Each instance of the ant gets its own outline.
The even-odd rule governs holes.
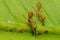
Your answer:
[[[33,12],[29,12],[28,15],[28,19],[29,25],[31,25],[35,34],[36,34],[36,25],[30,20],[33,16]]]
[[[41,16],[42,22],[43,23],[45,19],[45,17],[39,12],[41,9],[41,3],[39,1],[36,6],[37,8],[37,13],[40,18]]]
[[[28,20],[27,20],[29,25],[31,26],[32,30],[34,33],[35,35],[36,33],[36,28],[37,28],[35,24],[31,21],[31,19],[33,16],[33,12],[31,10],[29,13],[28,11]],[[27,18],[26,18],[22,15],[26,20]]]

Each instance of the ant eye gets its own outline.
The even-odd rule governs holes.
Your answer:
[[[33,30],[31,31],[34,31],[35,35],[36,33],[36,27],[34,23],[30,20],[33,16],[33,12],[29,12],[28,14],[28,18],[29,26],[30,24]]]

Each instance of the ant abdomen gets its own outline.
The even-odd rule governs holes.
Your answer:
[[[36,6],[38,11],[41,9],[41,3],[39,2],[38,1]]]
[[[32,24],[33,29],[36,31],[36,27],[37,29],[36,25]]]
[[[42,14],[41,17],[43,23],[45,19],[45,18]]]
[[[33,12],[29,12],[28,15],[28,19],[31,19],[33,16]]]

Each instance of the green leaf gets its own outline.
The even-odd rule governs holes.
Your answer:
[[[48,37],[44,34],[45,36],[42,35],[42,37],[40,36],[36,38],[36,40],[40,40],[40,38],[39,37],[41,37],[41,40],[42,40],[46,38],[46,40],[52,40],[53,38],[54,40],[59,40],[60,39],[53,36],[56,36],[57,34],[60,34],[60,31],[59,30],[60,30],[60,0],[0,0],[0,25],[2,29],[4,26],[7,26],[12,28],[13,27],[19,28],[20,27],[23,28],[24,30],[29,30],[30,31],[30,27],[29,28],[28,21],[27,21],[27,18],[28,18],[28,13],[29,11],[33,11],[34,12],[34,15],[33,18],[31,19],[35,24],[37,26],[37,31],[41,31],[44,32],[45,29],[47,29],[49,31],[50,34],[46,34],[50,36],[51,35],[52,37]],[[42,5],[41,12],[46,18],[44,22],[44,25],[42,25],[41,20],[38,18],[38,16],[36,15],[36,10],[38,9],[36,8],[36,3],[39,1],[41,2],[41,5]],[[55,34],[55,35],[52,35],[52,34]],[[22,35],[23,37],[24,35]],[[42,38],[45,37],[45,38]],[[24,18],[24,17],[26,17]],[[50,38],[52,38],[50,39]],[[26,18],[26,19],[25,18]],[[27,35],[28,36],[28,35]],[[59,36],[59,35],[58,35]],[[49,38],[49,39],[48,38]],[[55,39],[56,38],[56,39]],[[3,40],[3,39],[2,39]],[[19,39],[18,39],[19,40]],[[32,39],[31,39],[32,40]]]

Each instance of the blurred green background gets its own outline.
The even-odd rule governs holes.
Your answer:
[[[46,27],[50,32],[49,34],[42,34],[43,35],[37,36],[37,37],[32,36],[31,33],[16,33],[16,32],[13,32],[11,33],[11,32],[6,32],[2,30],[2,31],[0,31],[0,34],[1,36],[0,36],[0,40],[59,40],[60,39],[60,31],[59,30],[60,30],[60,0],[0,0],[0,26],[4,27],[4,26],[7,26],[12,28],[12,27],[16,27],[16,28],[22,27],[24,30],[30,30],[27,20],[27,19],[25,19],[25,18],[28,18],[28,13],[29,11],[33,11],[34,12],[34,16],[33,17],[32,20],[37,25],[38,28],[37,28],[37,30],[40,30],[40,29],[42,30],[43,29],[44,30]],[[43,25],[41,25],[41,22],[37,16],[36,13],[37,8],[36,8],[36,4],[38,1],[40,1],[41,5],[42,5],[41,13],[47,18],[46,18],[44,23],[45,25],[43,26]],[[41,29],[41,27],[43,28]],[[24,17],[26,17],[24,18]],[[51,32],[53,32],[51,33]]]

